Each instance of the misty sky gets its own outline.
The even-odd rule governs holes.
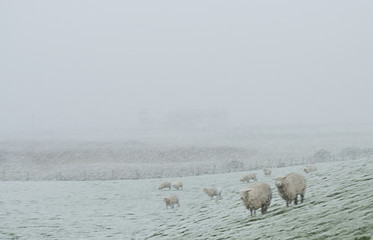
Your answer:
[[[228,113],[230,123],[250,125],[285,124],[373,123],[373,1],[149,1],[0,1],[0,133],[13,131],[79,129],[100,128],[123,128],[138,124],[139,112],[145,111],[153,118],[161,121],[173,110],[224,111]]]

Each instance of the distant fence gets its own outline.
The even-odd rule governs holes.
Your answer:
[[[52,172],[44,173],[29,171],[7,171],[3,170],[0,174],[0,181],[33,181],[44,180],[67,181],[75,181],[98,180],[115,180],[119,179],[119,177],[115,170],[108,171],[90,172],[86,171],[74,173],[60,172],[62,171],[51,173]]]
[[[0,173],[0,181],[89,181],[122,180],[141,179],[152,178],[175,177],[179,177],[195,175],[213,174],[218,173],[215,168],[208,169],[202,167],[188,168],[174,169],[161,169],[156,170],[133,169],[126,171],[113,170],[95,171],[68,172],[64,171],[52,172],[45,173],[29,171],[5,171],[5,170]]]

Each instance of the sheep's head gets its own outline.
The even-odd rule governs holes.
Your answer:
[[[242,189],[244,190],[240,190],[240,197],[242,201],[247,201],[249,195],[249,191],[250,193],[251,189]]]
[[[164,198],[164,200],[163,201],[167,203],[168,201],[169,203],[169,198]]]
[[[281,188],[284,187],[285,183],[285,177],[276,177],[278,178],[274,179],[275,180],[275,184],[277,188]]]

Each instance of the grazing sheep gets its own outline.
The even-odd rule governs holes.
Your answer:
[[[279,177],[275,179],[275,184],[281,197],[286,201],[286,206],[288,207],[294,199],[294,204],[297,205],[298,201],[297,199],[298,193],[301,197],[301,203],[303,203],[306,187],[306,182],[305,178],[301,175],[296,173],[291,173],[283,177]]]
[[[241,182],[245,182],[249,183],[251,179],[255,181],[257,181],[256,174],[257,173],[250,173],[246,175],[244,175],[243,178],[242,176],[240,180]]]
[[[265,168],[263,169],[264,175],[269,176],[271,175],[271,169],[267,168]]]
[[[214,196],[219,197],[220,197],[222,192],[222,188],[213,186],[212,187],[208,187],[203,189],[206,194],[210,197],[213,198]]]
[[[183,183],[180,181],[176,181],[178,182],[174,182],[172,185],[172,187],[178,190],[181,189],[183,189]]]
[[[167,210],[169,206],[172,208],[174,208],[174,205],[177,204],[178,206],[179,207],[180,207],[179,202],[179,200],[177,196],[175,195],[173,195],[167,198],[164,198],[164,201],[166,205]]]
[[[260,208],[261,208],[262,215],[263,214],[265,214],[271,202],[272,196],[272,192],[270,187],[267,183],[258,182],[253,184],[246,189],[244,189],[240,191],[240,196],[243,204],[250,212],[251,217],[256,216],[256,210]]]
[[[171,189],[171,183],[167,181],[164,181],[166,182],[162,182],[159,186],[158,189],[160,190],[165,188],[169,188],[170,191]]]
[[[317,167],[314,165],[307,165],[304,169],[305,172],[308,173],[313,172],[317,170]]]

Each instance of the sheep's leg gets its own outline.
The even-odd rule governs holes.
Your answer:
[[[253,217],[253,210],[254,209],[250,208],[250,216]]]
[[[297,205],[298,201],[297,198],[297,194],[294,200],[294,204]]]
[[[254,208],[254,217],[256,217],[256,210]]]
[[[289,207],[289,205],[291,202],[287,197],[286,202],[286,206]]]
[[[301,203],[303,203],[304,199],[304,193],[299,195],[301,196]]]

